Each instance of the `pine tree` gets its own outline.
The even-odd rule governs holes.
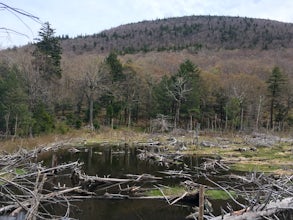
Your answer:
[[[39,72],[42,77],[47,81],[53,81],[56,79],[60,79],[62,75],[61,64],[61,59],[62,49],[58,38],[54,36],[55,32],[50,26],[51,25],[48,22],[44,23],[39,33],[40,38],[39,38],[37,44],[36,42],[36,47],[33,53],[34,58],[35,58],[33,63],[35,67]]]
[[[22,134],[28,133],[27,126],[30,122],[30,114],[28,110],[27,96],[23,82],[22,74],[16,66],[10,66],[5,63],[0,63],[0,132],[2,131],[7,135],[15,134],[15,136],[19,135],[18,131],[20,128]]]
[[[119,81],[123,81],[125,79],[125,75],[123,73],[123,67],[122,65],[118,59],[116,54],[112,52],[111,52],[106,59],[106,64],[109,65],[110,69],[110,74],[111,72],[113,82]]]
[[[274,121],[275,111],[278,107],[282,106],[281,101],[282,103],[282,92],[284,88],[284,84],[286,83],[286,80],[282,72],[279,67],[274,67],[270,76],[267,82],[270,101],[270,128],[273,128]]]

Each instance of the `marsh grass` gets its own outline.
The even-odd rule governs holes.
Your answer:
[[[226,200],[231,199],[228,193],[222,190],[208,189],[210,190],[206,190],[205,195],[206,196],[210,199],[213,200]],[[235,199],[237,196],[237,195],[235,191],[228,191],[232,197],[233,196]]]
[[[15,174],[18,175],[23,175],[27,173],[27,171],[21,168],[15,168],[14,171]]]
[[[250,151],[241,153],[241,155],[244,159],[238,162],[231,165],[231,169],[239,171],[260,172],[272,172],[280,174],[293,174],[293,154],[290,149],[292,148],[287,145],[279,145],[272,147],[261,147],[257,148],[257,151]]]
[[[0,141],[0,152],[6,151],[7,152],[11,153],[16,151],[20,149],[20,148],[29,149],[33,149],[40,146],[64,140],[70,140],[76,138],[82,138],[86,139],[89,135],[90,136],[89,132],[81,131],[77,130],[73,130],[65,134],[51,134],[41,135],[34,137],[28,137],[22,138],[20,137],[11,139],[3,140]]]
[[[166,187],[162,188],[161,187],[162,193],[159,189],[153,189],[147,192],[146,195],[149,196],[163,196],[162,191],[163,192],[165,196],[178,196],[182,195],[185,191],[185,188],[181,186],[175,186],[173,187]]]

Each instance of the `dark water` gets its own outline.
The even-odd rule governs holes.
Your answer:
[[[62,150],[55,153],[54,158],[59,163],[79,161],[84,163],[82,168],[85,173],[89,175],[108,176],[118,178],[125,178],[125,174],[141,174],[145,173],[163,177],[163,175],[158,171],[164,171],[167,169],[174,169],[179,170],[183,169],[183,164],[176,165],[168,167],[161,166],[150,161],[142,161],[137,158],[138,151],[137,148],[119,147],[108,147],[94,146],[87,148],[81,148],[79,153],[72,153],[67,150]],[[183,219],[192,212],[192,206],[171,206],[164,200],[105,200],[89,199],[81,202],[73,202],[74,207],[71,208],[71,217],[83,220],[105,219],[109,220],[124,219],[136,220],[149,219]],[[201,158],[193,156],[187,156],[181,159],[189,167],[198,167],[202,161]],[[174,178],[164,178],[154,184],[160,184],[170,186],[178,185],[181,180]],[[47,155],[40,159],[42,159],[49,167],[52,159],[52,155]],[[218,210],[223,201],[215,201],[215,206]],[[60,180],[66,183],[66,185],[70,185],[70,180]],[[148,183],[143,187],[152,187],[152,183]],[[198,181],[206,184],[202,178],[199,178]],[[53,207],[56,212],[60,207]]]
[[[87,175],[96,175],[100,176],[109,175],[112,177],[125,177],[125,174],[139,174],[146,173],[158,176],[159,175],[159,171],[163,171],[167,169],[174,169],[178,170],[183,169],[183,164],[174,165],[169,167],[163,166],[153,163],[150,161],[139,160],[137,157],[138,152],[138,148],[133,147],[129,148],[121,147],[109,147],[93,146],[95,147],[84,148],[80,148],[80,153],[71,153],[70,150],[61,150],[56,153],[56,158],[59,163],[79,161],[84,163],[83,169]],[[202,162],[202,159],[194,156],[188,156],[181,159],[190,167],[197,166]],[[52,159],[51,155],[47,155],[41,158],[45,163],[46,165],[50,165]]]
[[[127,219],[131,220],[152,219],[169,219],[173,220],[180,219],[184,219],[190,212],[190,207],[170,206],[164,201],[156,200],[87,200],[78,204],[79,208],[83,211],[75,213],[72,217],[76,217],[80,219],[102,219],[109,219],[114,220]]]

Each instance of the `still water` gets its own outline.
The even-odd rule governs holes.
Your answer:
[[[79,148],[80,152],[74,153],[67,150],[61,150],[55,153],[54,157],[59,163],[79,161],[84,163],[82,170],[88,175],[97,175],[101,177],[108,176],[106,177],[125,178],[125,174],[141,174],[145,173],[163,177],[163,175],[158,171],[163,171],[167,169],[166,167],[147,161],[139,160],[137,156],[138,152],[138,149],[134,147],[111,147],[94,146],[86,148]],[[131,220],[154,219],[166,219],[170,220],[174,219],[183,219],[192,212],[192,206],[171,206],[164,200],[108,200],[88,199],[81,202],[73,202],[74,207],[71,207],[71,217],[83,220],[116,220],[127,219]],[[189,167],[199,166],[201,162],[201,158],[192,156],[182,158],[183,163],[172,167],[167,167],[170,169],[182,170],[184,162]],[[180,179],[172,178],[164,178],[155,183],[149,183],[143,187],[152,187],[152,184],[160,184],[170,186],[178,185],[180,183]],[[48,167],[51,163],[52,155],[41,158]],[[53,208],[57,213],[60,206],[58,206]],[[62,181],[69,185],[70,185],[70,181]]]

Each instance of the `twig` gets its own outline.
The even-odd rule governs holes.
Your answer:
[[[172,205],[176,203],[185,197],[188,193],[189,192],[184,192],[182,195],[170,203],[170,205]]]
[[[240,203],[236,200],[235,199],[231,194],[230,192],[220,185],[216,183],[210,179],[204,174],[203,174],[206,179],[210,182],[217,186],[226,192],[231,199],[237,204],[243,208],[247,207],[246,206]]]
[[[163,191],[162,192],[161,188],[155,185],[153,186],[158,189],[161,193],[165,199],[168,203],[170,205],[171,205],[170,201],[168,199],[165,195]]]

